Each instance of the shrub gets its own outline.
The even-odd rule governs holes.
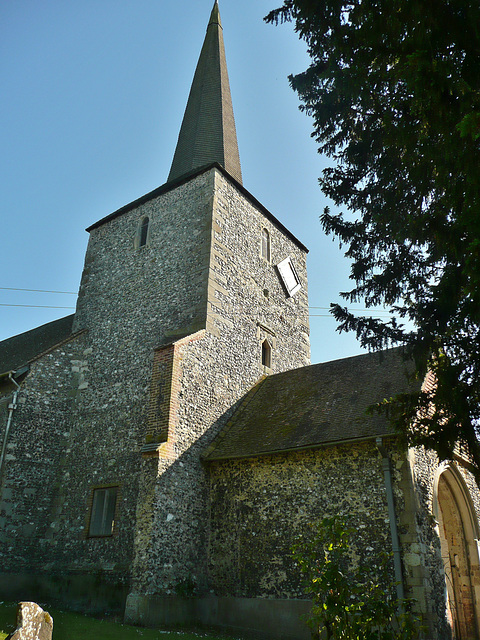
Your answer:
[[[377,555],[374,562],[368,559],[356,557],[352,539],[359,534],[340,517],[328,517],[310,528],[310,535],[303,536],[294,547],[293,556],[302,574],[306,592],[311,595],[313,602],[312,609],[306,621],[315,636],[335,640],[413,640],[419,637],[422,630],[419,619],[412,613],[412,600],[397,600],[396,585],[391,576],[391,555],[384,552]]]

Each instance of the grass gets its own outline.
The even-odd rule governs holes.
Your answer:
[[[53,640],[84,640],[93,638],[99,640],[225,640],[224,637],[211,635],[186,632],[164,631],[156,629],[150,629],[126,625],[110,620],[103,620],[94,618],[77,613],[57,610],[46,605],[40,605],[50,613],[54,620],[53,635]],[[0,603],[0,640],[4,640],[16,627],[16,614],[17,604]]]

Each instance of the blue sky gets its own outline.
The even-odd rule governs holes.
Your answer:
[[[19,291],[12,289],[32,289],[77,292],[88,238],[86,227],[166,181],[188,94],[212,5],[214,0],[90,0],[17,0],[0,5],[0,84],[3,96],[0,106],[1,130],[0,185],[2,196],[2,244],[0,290],[0,340],[73,312],[69,309],[18,306],[74,307],[76,295]],[[242,167],[244,186],[309,248],[309,297],[311,308],[312,363],[361,353],[353,335],[338,335],[327,309],[331,301],[339,301],[338,291],[349,289],[349,265],[334,241],[324,236],[318,218],[327,202],[316,183],[325,163],[310,136],[312,122],[298,110],[298,99],[288,85],[287,75],[305,69],[308,63],[305,47],[297,38],[291,25],[275,27],[263,23],[263,18],[281,0],[219,0]]]

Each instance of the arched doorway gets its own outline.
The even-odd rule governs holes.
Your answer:
[[[446,585],[447,615],[453,631],[454,640],[480,640],[480,574],[478,541],[480,536],[478,523],[468,489],[462,477],[452,463],[439,468],[435,484],[434,513],[438,522],[442,556],[445,572]]]

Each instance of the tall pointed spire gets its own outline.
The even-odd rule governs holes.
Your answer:
[[[183,120],[168,180],[173,180],[193,170],[210,163],[217,162],[222,166],[237,180],[241,183],[242,179],[234,117],[224,49],[223,34],[217,0],[215,0],[205,38],[196,69]]]

